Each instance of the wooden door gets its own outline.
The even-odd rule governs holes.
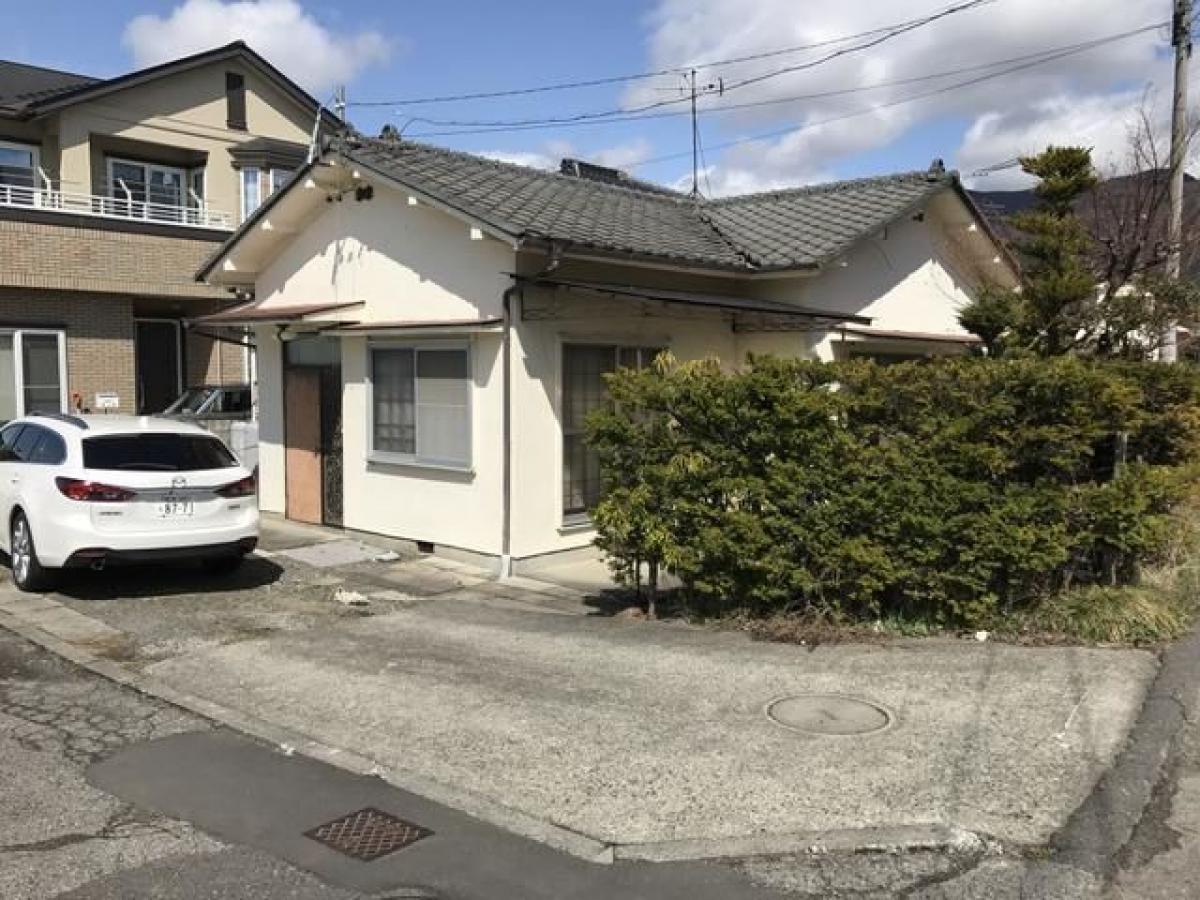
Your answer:
[[[286,514],[288,518],[307,523],[322,524],[321,380],[319,368],[285,368],[285,460]]]

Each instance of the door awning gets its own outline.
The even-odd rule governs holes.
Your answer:
[[[326,330],[325,334],[341,334],[346,335],[359,334],[376,335],[399,334],[405,335],[430,334],[486,333],[500,331],[503,326],[503,319],[496,317],[489,318],[438,320],[427,321],[413,320],[401,320],[370,322],[356,322]]]
[[[903,341],[933,343],[946,343],[962,345],[975,345],[984,343],[980,338],[972,334],[954,334],[877,329],[853,327],[844,327],[838,330],[862,340]]]
[[[783,301],[739,296],[700,293],[613,283],[546,278],[526,278],[522,276],[512,276],[519,282],[539,287],[596,293],[638,300],[645,300],[738,313],[745,313],[802,319],[809,322],[831,324],[852,323],[867,326],[872,321],[869,317],[807,307]]]
[[[305,321],[311,321],[308,316],[342,310],[363,305],[361,301],[355,301],[286,305],[277,304],[266,305],[261,301],[252,301],[214,313],[190,319],[191,323],[215,326],[224,325],[290,323]]]

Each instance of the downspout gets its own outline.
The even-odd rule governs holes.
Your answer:
[[[512,368],[512,353],[513,298],[522,291],[521,281],[514,281],[502,294],[503,323],[502,354],[502,526],[501,554],[499,572],[500,579],[512,576]],[[556,243],[550,246],[550,258],[546,266],[532,278],[542,278],[557,269],[560,263],[561,249]]]

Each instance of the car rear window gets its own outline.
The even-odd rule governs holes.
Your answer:
[[[235,467],[238,463],[222,442],[214,437],[202,435],[167,433],[140,433],[136,434],[96,436],[82,441],[84,467],[89,469],[139,471],[194,471]]]

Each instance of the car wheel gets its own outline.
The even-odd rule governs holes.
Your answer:
[[[50,573],[39,563],[31,529],[24,513],[18,511],[13,518],[10,528],[10,559],[14,582],[22,592],[40,592],[49,588],[51,581]]]
[[[235,572],[242,565],[244,558],[242,554],[237,555],[221,557],[205,560],[202,564],[203,569],[208,573],[214,575],[226,575]]]

